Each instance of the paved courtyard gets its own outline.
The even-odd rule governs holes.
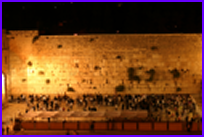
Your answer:
[[[10,120],[13,119],[19,114],[19,112],[24,115],[26,108],[27,110],[27,106],[26,103],[8,103],[7,106],[4,107],[2,111],[2,127],[3,127],[9,126],[11,131],[14,123]],[[198,110],[197,110],[200,114],[202,117],[202,100],[199,96],[195,95],[193,95],[193,99],[197,102],[196,103]],[[115,107],[109,106],[101,106],[99,107],[100,111],[101,111],[105,110],[114,111]],[[82,107],[78,107],[77,105],[74,105],[73,110],[78,111],[82,111]],[[80,133],[83,134],[89,134],[91,133],[85,132]],[[87,120],[87,118],[81,118],[81,120]],[[108,131],[107,133],[110,134],[114,134],[116,133],[112,133]],[[32,134],[29,132],[25,132],[25,134]],[[123,111],[119,109],[118,111]],[[103,119],[104,121],[104,118],[101,118],[101,120]],[[64,104],[62,103],[62,105],[66,105]],[[139,132],[136,134],[140,134]],[[165,116],[164,119],[162,120],[165,120]],[[96,133],[99,134],[101,133]],[[100,120],[99,118],[98,120]],[[122,132],[121,134],[123,134]],[[125,132],[124,134],[126,134]]]

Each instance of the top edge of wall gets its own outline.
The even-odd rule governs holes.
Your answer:
[[[89,34],[80,34],[74,33],[78,35],[76,35],[72,34],[74,35],[66,35],[62,34],[62,35],[41,35],[39,36],[44,36],[48,37],[49,36],[49,37],[58,36],[62,37],[65,36],[73,37],[88,36],[202,36],[202,33],[148,33],[150,34],[142,33],[128,33],[112,34],[105,33],[103,34],[96,33],[94,34],[95,33]],[[8,30],[8,31],[4,29],[2,29],[2,33],[8,32],[10,33],[6,35],[25,35],[30,34],[35,35],[39,35],[39,31],[37,30]]]
[[[82,36],[97,36],[95,35],[100,36],[105,36],[103,35],[108,36],[108,35],[117,36],[115,35],[121,36],[125,35],[126,36],[130,35],[131,36],[137,35],[138,36],[185,36],[183,35],[188,36],[192,35],[190,36],[195,35],[202,35],[202,33],[173,33],[175,34],[171,33],[162,33],[148,34],[140,34],[142,33],[138,34],[134,33],[136,34],[125,33],[127,34],[123,33],[125,34],[86,34],[82,35],[78,34],[77,36],[73,35],[40,35],[43,36],[71,36],[75,37]]]

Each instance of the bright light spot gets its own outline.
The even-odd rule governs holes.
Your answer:
[[[74,36],[78,36],[78,34],[76,33],[74,33]]]
[[[27,67],[27,71],[28,75],[30,75],[34,73],[34,69],[28,68]]]
[[[3,74],[2,75],[2,94],[5,94],[5,78]],[[2,97],[3,97],[3,96],[2,95]]]

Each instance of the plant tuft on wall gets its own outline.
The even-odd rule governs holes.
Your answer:
[[[118,55],[116,58],[116,59],[120,59],[121,61],[122,57]]]
[[[177,87],[176,91],[179,92],[182,90],[180,87]]]
[[[150,82],[153,81],[153,78],[155,74],[155,70],[153,69],[151,69],[148,71],[145,72],[151,75],[150,76],[148,80],[147,78],[146,81]]]
[[[139,84],[141,80],[139,76],[135,75],[137,76],[133,76],[133,80],[138,81],[138,85]]]
[[[39,39],[39,36],[35,36],[33,39],[32,43],[36,43],[34,42]]]
[[[62,48],[62,45],[58,45],[58,49]]]
[[[94,38],[92,38],[89,40],[90,42],[94,41]]]
[[[180,74],[178,70],[176,69],[173,70],[169,72],[173,74],[173,78],[179,78],[180,76]]]
[[[68,92],[74,92],[75,91],[72,87],[68,87]]]
[[[97,89],[97,87],[93,87],[93,89]]]
[[[39,74],[40,75],[44,75],[44,72],[43,71],[39,71],[38,75]]]
[[[32,62],[30,60],[28,63],[28,66],[32,67],[30,66],[32,66]]]
[[[143,66],[141,66],[138,68],[139,70],[143,69]]]
[[[46,82],[46,84],[50,84],[50,79],[47,79]]]
[[[119,85],[115,87],[115,91],[120,92],[121,92],[125,90],[125,86],[123,85]]]
[[[156,50],[159,49],[155,46],[152,46],[151,49],[152,50]]]
[[[128,74],[129,80],[133,80],[134,74],[134,68],[130,67],[132,68],[128,68]]]
[[[94,69],[97,70],[102,69],[98,66],[95,66]]]
[[[22,79],[22,82],[26,82],[26,79]]]
[[[11,34],[10,31],[6,30],[6,34]]]
[[[86,82],[85,78],[84,80],[83,78],[82,83]]]

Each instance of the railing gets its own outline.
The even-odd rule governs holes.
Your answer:
[[[94,124],[93,129],[94,130],[115,130],[134,131],[187,131],[186,124],[185,122],[121,122],[115,122],[109,121],[111,122],[93,122],[95,123],[89,122],[22,122],[21,124],[21,128],[23,128],[25,130],[90,130],[91,123],[92,124]],[[198,123],[194,122],[192,125],[191,131],[202,131],[202,123]]]

